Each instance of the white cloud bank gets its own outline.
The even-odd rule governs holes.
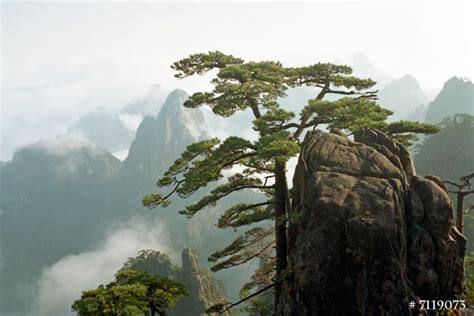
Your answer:
[[[65,256],[50,266],[45,268],[38,283],[38,293],[35,305],[35,313],[42,315],[65,315],[71,312],[71,303],[80,297],[82,290],[95,288],[100,284],[111,282],[116,271],[121,268],[127,258],[136,256],[138,251],[144,249],[151,249],[169,253],[169,236],[162,224],[155,221],[147,221],[143,219],[132,218],[131,220],[114,228],[95,250],[74,255]]]

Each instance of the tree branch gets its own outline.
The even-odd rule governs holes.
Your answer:
[[[336,90],[328,89],[326,92],[326,93],[343,95],[356,95],[360,96],[357,98],[371,98],[376,97],[376,95],[378,92],[378,90],[362,92],[353,90],[346,91],[342,90]]]
[[[472,205],[464,211],[464,214],[468,214],[470,211],[474,210],[474,205]]]
[[[258,295],[267,290],[281,283],[283,281],[281,280],[277,280],[271,284],[264,287],[257,291],[242,299],[235,303],[232,303],[228,302],[224,304],[217,304],[213,306],[206,310],[206,313],[223,313],[240,304],[248,300],[253,297]],[[225,307],[226,305],[225,309],[221,309]]]
[[[445,183],[452,185],[460,189],[462,189],[462,186],[454,182],[448,180],[444,180]]]

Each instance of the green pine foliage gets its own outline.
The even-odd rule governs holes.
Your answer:
[[[72,309],[82,316],[96,316],[147,315],[148,311],[155,315],[166,315],[166,309],[173,307],[179,299],[190,294],[185,286],[180,283],[165,277],[157,276],[151,276],[145,272],[125,268],[120,270],[115,276],[115,280],[107,285],[101,285],[96,289],[83,291],[81,298],[73,303]]]
[[[217,116],[228,117],[239,111],[250,110],[255,118],[251,123],[260,136],[255,142],[232,136],[222,141],[218,139],[206,140],[190,145],[156,184],[168,192],[150,194],[144,197],[143,204],[148,207],[168,206],[174,193],[183,199],[218,180],[220,184],[198,202],[188,206],[179,212],[189,217],[204,209],[214,206],[222,198],[238,191],[254,190],[262,193],[262,201],[253,204],[241,203],[228,208],[218,220],[218,227],[236,229],[246,225],[251,228],[225,249],[214,253],[209,259],[214,263],[213,271],[227,268],[247,262],[255,258],[265,258],[276,254],[277,278],[286,266],[286,233],[287,211],[291,204],[285,172],[287,160],[299,154],[301,135],[308,129],[314,129],[322,125],[341,130],[348,134],[375,127],[408,144],[419,133],[434,133],[438,129],[432,125],[405,121],[386,123],[387,118],[392,112],[379,106],[376,101],[376,91],[369,90],[376,84],[373,80],[353,76],[350,66],[320,63],[304,67],[284,67],[280,62],[266,61],[257,62],[248,61],[218,52],[191,55],[173,64],[172,68],[177,71],[175,76],[180,79],[197,74],[202,75],[214,69],[216,73],[210,82],[214,87],[212,91],[195,93],[184,103],[186,107],[195,108],[204,105],[208,105]],[[285,90],[301,86],[315,87],[319,89],[318,95],[307,103],[299,115],[281,106],[278,100],[285,96]],[[225,172],[231,170],[236,172],[225,179]],[[327,100],[330,95],[339,96],[337,100]],[[269,220],[274,220],[274,227],[269,226]]]

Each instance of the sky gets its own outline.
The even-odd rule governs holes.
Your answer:
[[[425,90],[439,89],[452,75],[474,79],[474,45],[472,39],[474,5],[467,2],[427,2],[403,1],[398,3],[380,2],[270,2],[168,2],[5,2],[1,2],[1,50],[0,77],[1,84],[1,147],[0,160],[9,160],[16,148],[38,140],[64,133],[73,122],[86,113],[99,107],[120,108],[132,99],[144,94],[151,85],[158,83],[169,89],[182,88],[190,92],[209,87],[204,79],[194,78],[178,81],[169,67],[173,62],[192,53],[218,50],[250,60],[278,60],[287,65],[303,65],[323,61],[349,61],[353,54],[362,53],[380,70],[396,78],[408,73],[418,79]]]

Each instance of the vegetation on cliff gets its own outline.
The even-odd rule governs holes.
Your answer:
[[[101,285],[96,289],[83,291],[81,298],[73,303],[72,308],[75,311],[81,316],[109,316],[142,315],[156,315],[163,316],[167,315],[167,310],[175,305],[179,299],[190,294],[183,284],[168,278],[156,275],[152,276],[145,272],[131,269],[121,269],[115,276],[115,280],[107,285]]]
[[[287,213],[291,203],[286,175],[286,162],[300,152],[300,137],[305,130],[325,124],[332,129],[341,129],[349,133],[356,133],[369,128],[377,128],[407,144],[416,137],[416,133],[432,133],[437,131],[436,127],[429,124],[403,121],[387,123],[387,118],[392,112],[382,108],[375,101],[377,92],[368,90],[376,84],[372,79],[362,79],[351,75],[352,70],[349,66],[321,63],[303,67],[284,67],[281,63],[272,61],[250,62],[219,52],[210,52],[202,54],[194,54],[173,64],[172,68],[177,71],[176,78],[185,78],[196,74],[202,75],[214,69],[218,72],[211,81],[215,88],[210,92],[196,92],[183,104],[188,108],[197,108],[205,104],[210,106],[216,115],[228,117],[241,110],[250,110],[253,114],[253,128],[260,135],[256,142],[237,137],[230,137],[221,142],[218,138],[200,141],[189,146],[156,184],[160,187],[170,187],[170,192],[151,194],[144,197],[143,204],[148,207],[168,206],[174,193],[185,199],[214,181],[221,180],[224,176],[223,172],[237,166],[244,167],[227,178],[227,182],[217,187],[195,204],[189,205],[179,213],[191,217],[201,210],[215,205],[218,200],[235,192],[243,190],[259,190],[266,199],[254,204],[240,203],[228,209],[217,222],[220,228],[237,228],[252,225],[250,229],[235,240],[231,245],[211,255],[210,261],[215,262],[213,270],[224,269],[245,263],[255,258],[275,255],[276,279],[280,281],[287,266]],[[295,113],[282,107],[278,102],[288,87],[311,86],[319,89],[318,95],[306,104],[297,120]],[[331,95],[343,97],[332,101],[326,98]],[[281,291],[280,286],[276,283],[276,299]],[[274,220],[274,228],[266,224],[268,220]]]

